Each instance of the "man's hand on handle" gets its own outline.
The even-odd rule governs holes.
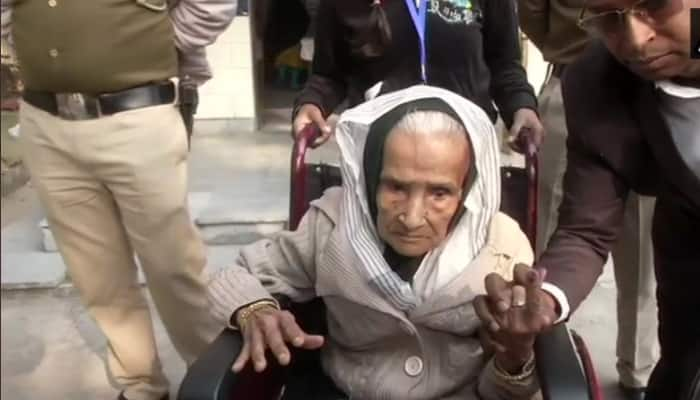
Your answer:
[[[293,123],[293,130],[295,139],[297,139],[303,130],[307,125],[312,124],[318,127],[321,135],[313,142],[312,147],[316,147],[321,145],[327,141],[330,137],[332,132],[332,128],[328,123],[319,107],[312,104],[304,104],[299,109]]]
[[[555,301],[549,294],[542,290],[543,274],[523,264],[519,264],[515,267],[512,281],[506,281],[500,275],[493,273],[487,276],[485,282],[486,294],[475,299],[474,305],[476,312],[486,329],[486,337],[496,351],[496,361],[507,370],[516,370],[524,364],[531,356],[534,343],[537,335],[551,327],[553,323],[557,318]]]
[[[299,327],[294,317],[290,312],[277,309],[271,306],[258,309],[250,314],[243,324],[239,321],[239,327],[242,332],[244,343],[241,353],[233,364],[233,371],[237,373],[244,369],[248,362],[252,361],[255,371],[260,372],[264,371],[267,366],[267,362],[265,354],[268,349],[273,353],[280,365],[289,365],[291,358],[291,353],[288,346],[290,343],[293,347],[311,350],[320,348],[324,343],[324,337],[317,335],[309,335]]]

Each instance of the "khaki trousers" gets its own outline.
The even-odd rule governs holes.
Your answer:
[[[82,300],[108,339],[108,367],[115,381],[122,386],[129,400],[157,400],[170,389],[158,357],[149,307],[138,284],[134,253],[138,256],[153,300],[175,347],[185,361],[190,364],[216,334],[218,329],[209,313],[202,273],[205,262],[205,249],[189,216],[187,204],[187,137],[181,117],[174,105],[143,108],[93,120],[68,122],[23,102],[20,113],[21,137],[26,163],[47,215],[50,227],[73,282],[80,293]]]
[[[620,382],[629,387],[644,387],[659,356],[657,333],[658,328],[653,259],[653,250],[651,240],[651,224],[655,199],[631,194],[627,202],[623,228],[619,240],[612,253],[617,291],[617,319],[618,323],[617,346],[617,366]],[[562,198],[562,181],[566,166],[566,141],[567,133],[563,102],[559,79],[552,76],[547,81],[540,95],[540,113],[547,135],[539,155],[540,167],[537,253],[541,254],[549,238],[556,228],[558,216],[558,208]]]

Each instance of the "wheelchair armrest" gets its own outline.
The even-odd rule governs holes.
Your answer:
[[[228,329],[224,329],[220,335],[214,340],[188,369],[180,388],[177,400],[225,400],[248,399],[265,400],[275,398],[282,387],[281,372],[275,363],[268,363],[268,368],[262,373],[256,373],[251,368],[247,368],[235,375],[231,368],[233,363],[240,353],[243,345],[243,340],[239,332]]]
[[[180,388],[178,395],[178,400],[216,400],[223,399],[222,393],[230,392],[236,380],[236,375],[232,372],[231,367],[242,348],[243,342],[240,333],[226,328],[207,348],[188,369]]]
[[[588,381],[583,371],[580,360],[568,329],[565,324],[558,324],[549,331],[539,335],[535,344],[535,348],[537,371],[543,395],[545,400],[590,400],[590,395]]]

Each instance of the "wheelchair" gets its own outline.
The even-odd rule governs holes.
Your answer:
[[[292,350],[292,362],[286,368],[276,364],[274,357],[268,357],[268,368],[261,373],[256,373],[250,365],[238,374],[233,374],[231,367],[243,347],[243,340],[239,332],[225,329],[188,369],[178,394],[178,400],[266,400],[279,399],[284,387],[302,394],[296,398],[305,398],[306,391],[311,391],[318,380],[314,378],[322,375],[319,351]],[[535,345],[537,372],[544,400],[603,400],[602,391],[588,351],[581,337],[561,323],[539,336]],[[306,128],[295,143],[292,153],[290,208],[289,229],[295,229],[309,206],[310,201],[321,196],[326,188],[342,184],[339,168],[325,164],[306,164],[305,157],[308,149],[319,133],[313,129]],[[533,245],[536,235],[537,205],[537,155],[534,145],[525,141],[526,155],[525,168],[502,167],[502,201],[501,210],[519,222]],[[293,312],[300,326],[309,333],[325,334],[324,308],[322,300],[318,299],[302,304],[293,304],[279,297],[282,307]]]

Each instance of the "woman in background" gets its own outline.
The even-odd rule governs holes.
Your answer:
[[[543,128],[536,113],[537,103],[533,88],[528,84],[526,73],[521,63],[521,54],[517,19],[514,2],[510,0],[321,0],[316,19],[315,49],[311,76],[304,89],[296,99],[294,111],[294,132],[297,136],[307,124],[316,124],[324,134],[316,141],[317,145],[326,141],[332,132],[325,119],[347,98],[350,106],[354,106],[371,97],[411,86],[421,82],[455,92],[479,105],[495,124],[499,112],[513,138],[523,127],[531,128],[537,145],[542,140]]]

